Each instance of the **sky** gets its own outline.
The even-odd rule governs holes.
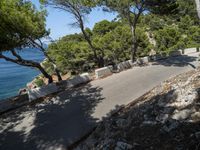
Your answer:
[[[80,33],[80,30],[77,28],[70,25],[74,21],[72,16],[68,13],[51,7],[47,7],[48,15],[46,20],[47,28],[48,29],[50,29],[50,37],[54,40],[56,40],[68,34],[79,33]],[[105,19],[110,21],[114,19],[115,18],[117,14],[116,13],[112,13],[104,12],[99,8],[96,8],[87,16],[85,22],[85,26],[90,28],[91,29],[94,27],[95,23]],[[39,8],[39,0],[32,0],[30,1],[34,4]]]

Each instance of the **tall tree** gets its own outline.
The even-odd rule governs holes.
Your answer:
[[[95,2],[91,0],[87,1],[89,0],[40,0],[42,4],[48,5],[49,6],[53,6],[53,7],[67,12],[73,16],[75,21],[72,25],[75,26],[79,27],[81,30],[85,40],[86,40],[90,47],[93,52],[94,57],[95,61],[99,67],[105,66],[104,65],[103,57],[104,55],[102,51],[101,50],[99,54],[98,51],[98,50],[93,44],[90,35],[86,32],[84,22],[84,18],[91,12],[93,7],[95,7]]]
[[[44,47],[43,45],[44,45],[40,39],[35,39],[37,40],[31,39],[30,40],[31,44],[36,48],[40,49],[43,53],[45,57],[46,57],[53,67],[53,69],[56,74],[58,78],[58,81],[62,81],[62,77],[60,73],[60,71],[57,66],[54,59],[48,55],[47,51]]]
[[[33,46],[33,42],[37,39],[39,39],[48,35],[48,33],[45,28],[45,11],[41,10],[41,11],[36,10],[32,3],[30,2],[25,1],[21,0],[1,0],[0,3],[0,44],[0,58],[5,60],[8,61],[21,65],[35,68],[41,71],[42,74],[47,78],[49,83],[53,82],[52,78],[45,70],[40,64],[40,63],[29,60],[24,59],[19,55],[18,51],[23,48]],[[7,50],[8,51],[14,56],[10,57],[9,57],[4,54]]]
[[[172,13],[177,7],[176,2],[175,0],[125,0],[121,1],[117,0],[99,0],[100,5],[106,6],[109,10],[116,11],[119,13],[119,16],[127,20],[129,24],[131,29],[132,39],[131,57],[132,61],[134,61],[136,56],[138,44],[137,42],[137,38],[136,31],[137,25],[139,21],[140,16],[145,12],[145,13],[149,13],[151,12],[157,14],[162,14],[160,15]]]
[[[197,12],[199,18],[200,20],[200,0],[195,0]]]

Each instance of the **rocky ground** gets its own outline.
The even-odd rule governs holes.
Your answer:
[[[103,118],[103,120],[92,134],[75,149],[88,150],[127,150],[129,149],[138,150],[196,150],[200,149],[200,68],[196,69],[196,70],[183,74],[164,82],[143,96],[137,99],[138,103],[133,102],[133,103],[126,106],[116,114],[110,117]]]

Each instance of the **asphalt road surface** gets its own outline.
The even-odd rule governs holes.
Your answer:
[[[68,146],[92,129],[99,121],[118,105],[123,105],[128,103],[147,92],[157,85],[171,77],[193,69],[198,66],[199,62],[197,61],[198,53],[194,53],[187,56],[183,56],[175,57],[160,61],[149,66],[140,67],[136,67],[108,77],[103,79],[93,81],[84,86],[62,92],[49,100],[33,106],[27,107],[23,107],[15,111],[0,116],[0,149],[5,150],[60,150],[67,149]]]

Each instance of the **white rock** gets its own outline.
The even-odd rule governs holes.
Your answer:
[[[120,142],[117,142],[115,149],[116,150],[126,150],[134,148],[133,147],[133,146],[124,142],[118,141]]]
[[[179,111],[175,113],[172,115],[172,119],[179,120],[183,120],[188,118],[192,112],[192,110],[190,109],[185,109],[180,111]]]

